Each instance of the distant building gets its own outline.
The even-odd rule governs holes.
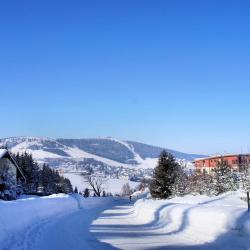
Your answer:
[[[19,178],[23,178],[25,181],[25,177],[21,168],[20,167],[11,155],[7,149],[0,149],[0,170],[4,168],[5,167],[7,167],[9,172],[10,172],[12,177],[17,181]],[[1,184],[1,179],[0,182]]]
[[[216,165],[223,160],[223,161],[227,162],[230,167],[235,170],[240,170],[241,166],[243,166],[249,164],[250,166],[250,154],[229,154],[231,155],[227,155],[211,156],[211,157],[195,159],[194,163],[196,171],[202,172],[206,171],[207,173],[211,173],[213,169],[214,169],[218,166]]]

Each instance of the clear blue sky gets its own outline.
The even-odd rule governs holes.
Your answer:
[[[237,0],[180,1],[176,0],[148,1],[144,0],[118,1],[62,1],[13,1],[0,2],[0,85],[1,89],[0,106],[1,116],[0,137],[24,135],[74,138],[85,137],[110,136],[144,142],[189,152],[202,153],[246,152],[250,145],[250,2]]]

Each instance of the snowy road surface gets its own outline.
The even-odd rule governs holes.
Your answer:
[[[220,197],[206,198],[198,196],[196,197],[176,198],[171,200],[165,201],[140,200],[134,207],[130,204],[122,204],[105,211],[91,224],[91,231],[99,241],[110,244],[117,249],[209,249],[222,249],[227,250],[250,249],[249,232],[249,228],[244,228],[244,222],[250,224],[250,218],[246,212],[246,204],[236,196],[228,194]]]
[[[80,250],[97,249],[101,250],[112,249],[189,249],[223,249],[227,250],[250,249],[249,231],[250,223],[249,215],[245,211],[245,203],[235,195],[229,194],[211,198],[199,196],[194,197],[190,196],[164,201],[154,201],[149,199],[139,200],[134,204],[127,201],[115,201],[102,206],[95,207],[89,210],[81,209],[63,215],[59,215],[32,226],[25,233],[21,241],[14,242],[8,249],[17,250]]]

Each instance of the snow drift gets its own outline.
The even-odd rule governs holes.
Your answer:
[[[136,202],[134,206],[134,213],[138,221],[143,225],[150,226],[152,230],[162,230],[166,236],[176,236],[189,235],[191,238],[195,236],[195,245],[205,247],[217,246],[222,249],[239,249],[239,247],[243,247],[243,249],[250,249],[245,247],[250,244],[250,213],[247,212],[247,204],[242,198],[246,195],[245,193],[237,192],[230,192],[214,197],[188,195],[184,197],[178,197],[168,200],[162,200],[142,199]],[[183,242],[183,245],[189,245],[189,242]],[[182,245],[181,240],[178,244]]]
[[[97,197],[99,198],[91,197],[86,199],[81,196],[77,194],[69,195],[62,194],[53,195],[44,197],[35,197],[17,200],[15,201],[0,201],[0,246],[7,245],[18,240],[17,238],[22,236],[25,231],[30,229],[36,225],[45,221],[49,219],[53,219],[57,217],[72,213],[80,209],[84,209],[88,210],[98,206],[107,204],[112,202],[114,198],[108,197],[103,198]]]

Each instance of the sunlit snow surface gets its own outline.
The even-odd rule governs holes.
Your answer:
[[[32,197],[23,197],[19,200],[10,202],[0,201],[0,249],[16,250],[20,249],[53,250],[59,249],[63,250],[101,249],[223,249],[228,250],[249,249],[250,243],[250,216],[247,210],[246,202],[241,199],[246,194],[238,192],[228,193],[216,197],[196,196],[189,195],[184,197],[167,200],[154,200],[147,198],[147,194],[141,194],[137,192],[132,199],[142,196],[145,197],[136,202],[126,199],[110,198],[86,198],[76,195],[71,196],[60,194],[42,198]]]

